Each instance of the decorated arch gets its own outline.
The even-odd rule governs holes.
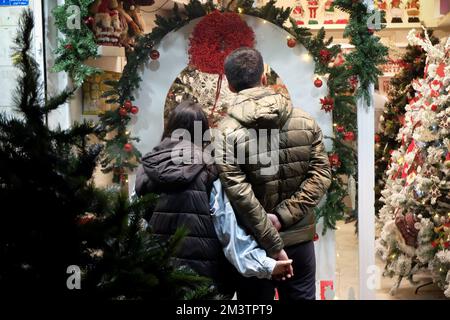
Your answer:
[[[349,192],[354,184],[358,166],[360,182],[367,184],[368,188],[359,190],[358,195],[367,201],[367,205],[358,204],[358,212],[370,215],[373,193],[370,189],[373,179],[368,171],[357,161],[356,138],[360,144],[359,154],[367,153],[366,165],[371,166],[371,144],[365,142],[373,137],[369,116],[358,117],[358,124],[369,125],[363,130],[357,130],[357,112],[366,110],[365,106],[370,106],[371,87],[381,73],[377,67],[386,61],[387,48],[380,43],[368,21],[375,13],[372,2],[367,0],[334,0],[335,6],[349,13],[350,18],[344,33],[353,49],[345,54],[340,46],[332,44],[332,39],[327,39],[323,27],[314,36],[308,28],[298,27],[294,20],[289,20],[292,8],[278,8],[273,0],[261,7],[256,7],[253,0],[242,0],[230,1],[226,7],[207,1],[191,0],[181,11],[176,4],[168,17],[156,16],[155,26],[150,33],[139,35],[134,46],[128,48],[126,65],[120,80],[105,82],[112,87],[104,95],[113,108],[101,115],[97,129],[105,144],[102,165],[104,172],[114,172],[115,181],[128,188],[128,176],[138,164],[142,152],[147,152],[158,142],[163,126],[163,109],[168,89],[173,81],[188,63],[188,40],[194,27],[204,17],[216,12],[237,14],[254,30],[256,37],[256,48],[260,50],[267,64],[277,72],[287,86],[294,106],[303,108],[317,120],[325,133],[327,149],[333,172],[332,182],[324,201],[317,211],[317,217],[324,222],[323,235],[328,228],[336,229],[336,221],[343,218],[344,214],[356,210],[355,199],[351,208],[344,204],[344,199],[349,195],[355,197],[355,193]],[[84,64],[84,59],[96,56],[89,18],[81,25],[81,30],[72,30],[65,27],[67,7],[74,4],[80,6],[82,15],[88,14],[88,7],[94,0],[68,0],[54,12],[60,30],[66,37],[60,41],[55,69],[67,71],[80,85],[87,76],[99,71]],[[371,264],[371,250],[360,251],[360,272],[362,284],[367,276],[364,267]],[[367,244],[372,240],[370,221],[366,219],[360,226],[365,226],[369,233],[365,237]]]

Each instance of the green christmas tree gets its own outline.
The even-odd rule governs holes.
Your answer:
[[[40,295],[45,292],[58,297],[74,297],[112,299],[181,299],[210,297],[211,292],[208,279],[202,278],[187,270],[175,269],[171,264],[171,257],[186,233],[181,229],[167,242],[159,242],[149,231],[145,221],[151,214],[155,196],[131,200],[118,189],[103,190],[96,188],[91,179],[102,147],[89,141],[89,137],[96,134],[96,128],[90,123],[76,124],[66,130],[49,128],[45,122],[47,115],[69,99],[73,91],[67,90],[52,98],[44,97],[37,64],[30,53],[32,33],[34,25],[32,11],[26,10],[20,19],[18,35],[15,40],[14,60],[20,72],[12,104],[18,116],[0,115],[0,200],[2,204],[0,231],[0,290],[3,294]],[[80,281],[76,281],[77,268],[80,272]]]
[[[402,70],[390,80],[391,88],[388,94],[389,101],[385,105],[384,112],[380,121],[381,131],[375,136],[376,144],[375,156],[376,158],[375,179],[376,183],[375,185],[376,213],[380,210],[384,204],[380,201],[381,193],[385,186],[385,172],[389,164],[390,154],[400,146],[400,142],[396,139],[403,122],[405,111],[405,107],[415,96],[415,91],[412,86],[412,80],[419,78],[423,78],[426,59],[426,53],[420,46],[408,45],[405,53],[401,59],[403,66]],[[437,44],[440,40],[432,36],[432,31],[428,29],[428,34],[433,44]],[[424,31],[421,35],[424,36]]]

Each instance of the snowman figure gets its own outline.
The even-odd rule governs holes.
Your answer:
[[[335,11],[334,0],[327,0],[324,5],[324,15],[325,17],[324,24],[334,24],[333,19]]]
[[[295,2],[295,6],[291,14],[291,15],[296,22],[297,25],[302,25],[305,23],[302,21],[304,17],[304,10],[300,0],[298,0]]]
[[[402,23],[403,11],[400,7],[401,3],[402,3],[401,0],[392,0],[391,3],[391,10],[390,10],[392,18],[391,23]]]
[[[387,22],[385,17],[387,8],[387,0],[376,0],[375,3],[378,10],[385,13],[384,17],[381,19],[381,23],[385,23]]]

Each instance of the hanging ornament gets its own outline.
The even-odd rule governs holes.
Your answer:
[[[154,49],[152,50],[151,50],[150,54],[150,58],[153,60],[158,60],[160,56],[160,54],[158,50]]]
[[[137,114],[139,112],[139,108],[137,106],[133,106],[130,111],[131,111],[132,114]]]
[[[446,157],[444,163],[444,164],[446,168],[450,168],[450,151],[448,151],[446,155]]]
[[[287,43],[288,47],[292,48],[296,46],[296,39],[293,38],[289,38],[287,41]]]
[[[331,53],[330,51],[326,49],[322,49],[319,54],[320,54],[321,61],[324,63],[328,63],[330,61],[331,57]]]
[[[354,75],[349,78],[349,82],[352,88],[352,90],[355,90],[357,88],[358,82],[358,77]]]
[[[126,100],[123,105],[124,108],[128,111],[130,111],[132,107],[133,106],[131,101],[130,100]]]
[[[318,241],[319,239],[319,235],[316,233],[315,232],[313,239],[313,241]]]
[[[320,98],[320,102],[322,105],[321,109],[325,111],[326,112],[331,112],[334,108],[334,102],[333,98],[330,97]]]
[[[86,213],[77,219],[78,226],[79,225],[84,225],[93,221],[97,218],[96,217],[94,214],[90,213]]]
[[[320,78],[316,78],[314,82],[315,87],[319,88],[322,87],[323,83],[323,82]]]
[[[372,35],[374,34],[375,30],[376,29],[370,28],[368,28],[368,33]]]
[[[347,132],[345,132],[344,135],[344,140],[347,141],[353,141],[355,138],[355,136],[353,132],[351,131]]]
[[[375,135],[375,143],[379,143],[381,140],[381,139],[380,135],[376,134]]]
[[[127,115],[128,113],[128,112],[126,108],[119,108],[119,114],[123,117]]]
[[[334,153],[329,155],[329,160],[330,164],[333,168],[337,168],[341,166],[341,162],[338,154]]]
[[[121,107],[120,109],[119,107],[119,114],[124,117],[125,116],[129,115],[128,114],[129,110],[128,110],[125,108]]]
[[[94,18],[90,16],[88,18],[87,16],[84,20],[85,25],[87,25],[90,29],[93,26],[94,22]]]
[[[73,50],[73,45],[69,43],[70,44],[67,44],[63,47],[68,50]]]
[[[336,129],[337,132],[342,133],[346,130],[345,129],[344,126],[337,126]]]
[[[125,150],[123,151],[130,152],[133,150],[133,145],[129,143],[126,143],[123,148]]]

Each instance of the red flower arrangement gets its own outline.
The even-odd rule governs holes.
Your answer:
[[[253,31],[237,13],[228,12],[222,13],[218,11],[214,11],[206,16],[197,24],[192,33],[190,41],[189,55],[190,59],[189,63],[199,70],[203,72],[214,74],[224,74],[223,66],[225,58],[234,50],[241,47],[254,47],[255,36]]]

